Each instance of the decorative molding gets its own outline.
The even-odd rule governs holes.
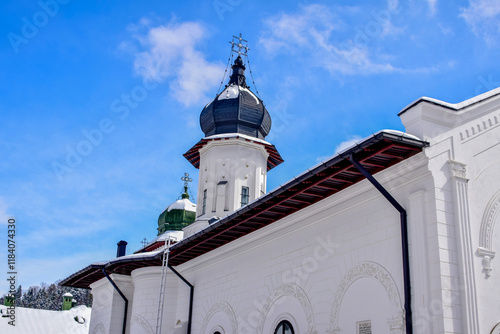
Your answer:
[[[477,254],[482,257],[481,263],[483,267],[483,270],[485,274],[485,278],[487,278],[491,276],[492,267],[491,264],[491,260],[495,257],[495,253],[494,251],[490,251],[481,247],[479,247],[477,251]]]
[[[466,165],[462,163],[450,160],[448,162],[450,167],[454,206],[454,219],[453,223],[455,227],[457,241],[459,274],[463,283],[463,288],[454,291],[461,296],[462,321],[464,333],[479,333],[479,319],[477,307],[477,298],[474,267],[474,258],[472,242],[468,192],[468,181],[466,178]]]
[[[466,177],[466,165],[462,163],[451,160],[448,161],[450,167],[451,175],[456,178],[459,178],[467,180]]]
[[[352,284],[356,281],[362,278],[371,278],[379,281],[385,289],[392,305],[392,317],[389,321],[389,325],[391,329],[390,334],[402,333],[404,323],[403,310],[399,293],[394,280],[388,271],[383,267],[377,263],[373,262],[363,262],[350,270],[344,277],[337,288],[334,297],[334,301],[331,316],[331,328],[330,332],[335,334],[340,333],[340,329],[338,326],[338,316],[344,295]],[[399,328],[397,324],[402,324]]]
[[[490,332],[489,334],[500,334],[500,322],[496,324]]]
[[[500,125],[499,118],[500,120],[500,115],[494,115],[476,123],[474,126],[471,126],[464,130],[460,132],[460,140],[463,142],[471,139],[479,135],[485,131]]]
[[[307,321],[307,332],[304,334],[309,334],[316,333],[314,323],[314,315],[311,304],[305,292],[298,285],[290,283],[282,285],[274,290],[264,304],[261,310],[261,315],[259,323],[257,333],[263,333],[263,329],[265,320],[269,312],[274,304],[279,298],[287,296],[295,297],[300,303],[305,313]]]
[[[208,325],[211,319],[216,313],[220,312],[224,313],[227,317],[231,324],[231,333],[236,334],[238,329],[237,320],[234,311],[228,302],[224,301],[220,301],[212,306],[207,313],[202,324],[201,329],[201,333],[205,333]]]
[[[399,334],[403,333],[404,323],[404,322],[402,317],[398,319],[391,319],[387,321],[390,330],[390,334]]]
[[[131,319],[131,323],[130,327],[132,327],[133,324],[137,324],[140,325],[143,330],[145,334],[154,334],[154,332],[147,320],[145,318],[138,314],[134,314]]]
[[[483,258],[481,261],[486,278],[488,278],[491,274],[492,269],[491,264],[491,260],[495,257],[495,253],[496,253],[493,249],[493,245],[492,241],[495,224],[500,214],[500,191],[498,191],[492,198],[489,202],[486,208],[482,218],[480,229],[479,242],[479,246],[477,250],[477,255]]]

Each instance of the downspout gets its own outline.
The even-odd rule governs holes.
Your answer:
[[[121,291],[115,283],[109,276],[106,271],[105,268],[102,268],[102,271],[105,276],[109,281],[125,302],[124,313],[123,323],[122,334],[125,334],[127,317],[128,307],[128,300]]]
[[[404,292],[405,304],[404,302],[406,334],[412,334],[413,332],[412,318],[411,301],[410,272],[408,239],[407,216],[406,211],[389,193],[356,159],[353,154],[349,154],[349,159],[352,163],[374,186],[397,210],[400,214],[401,235],[402,247],[403,272],[404,284]]]
[[[187,334],[191,334],[192,313],[193,309],[193,304],[194,286],[187,281],[182,275],[175,270],[172,266],[168,265],[168,268],[178,277],[186,284],[189,286],[190,290],[189,310],[188,319]]]

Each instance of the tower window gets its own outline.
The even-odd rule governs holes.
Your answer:
[[[202,213],[201,213],[202,215],[205,214],[206,210],[207,192],[207,190],[206,188],[203,192],[202,209]]]
[[[241,205],[243,206],[249,203],[249,188],[244,186],[242,187],[241,196]]]
[[[294,330],[290,322],[286,320],[284,320],[279,323],[274,332],[274,334],[294,334]]]

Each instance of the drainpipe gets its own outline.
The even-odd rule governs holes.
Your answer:
[[[172,266],[168,265],[168,268],[178,277],[186,284],[188,285],[190,289],[190,293],[189,310],[188,319],[187,334],[191,334],[192,313],[193,307],[193,302],[194,286],[188,282],[185,278],[176,271]]]
[[[109,281],[125,302],[124,313],[123,323],[122,334],[125,334],[126,325],[128,308],[128,300],[115,283],[106,272],[105,268],[102,268],[102,271],[105,276]]]
[[[400,218],[402,245],[403,274],[404,282],[404,288],[405,304],[404,302],[406,333],[411,334],[413,333],[412,319],[411,300],[410,274],[408,238],[407,219],[407,215],[406,211],[389,193],[356,159],[353,154],[349,154],[349,159],[352,163],[374,186],[398,211],[400,214]]]

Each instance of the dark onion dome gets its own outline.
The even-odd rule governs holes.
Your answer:
[[[232,66],[233,71],[228,84],[222,92],[202,110],[200,117],[200,125],[206,137],[219,134],[234,133],[238,133],[258,138],[263,140],[268,135],[271,127],[271,118],[262,101],[252,92],[246,84],[244,72],[246,69],[240,56],[238,56]]]

